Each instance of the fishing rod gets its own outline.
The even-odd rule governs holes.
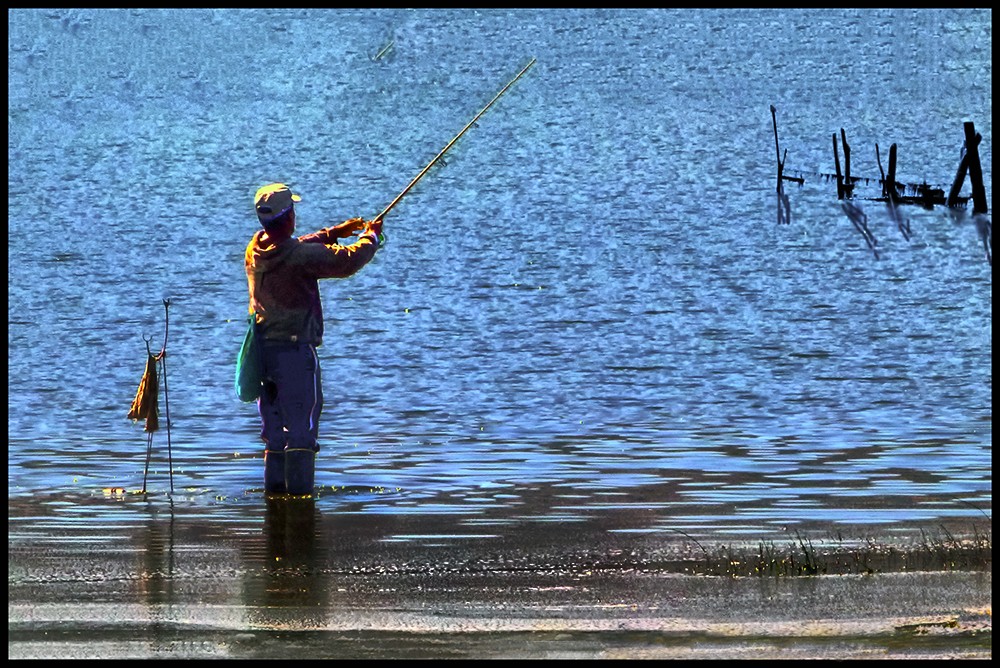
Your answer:
[[[374,56],[373,60],[378,60],[384,55],[392,48],[394,44],[394,40],[391,40]]]
[[[427,165],[387,207],[370,222],[376,222],[381,221],[431,168],[458,140],[515,82],[535,63],[536,59],[532,58],[530,62],[502,89]]]

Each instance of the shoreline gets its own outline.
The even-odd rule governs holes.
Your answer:
[[[458,536],[449,517],[312,514],[307,504],[271,504],[259,522],[207,522],[199,515],[162,516],[113,534],[90,525],[79,535],[29,535],[9,528],[8,658],[335,658],[991,658],[991,537],[979,524],[888,532],[876,543],[844,538],[845,532],[813,531],[738,539],[611,533],[597,526],[523,525],[490,537]],[[776,563],[789,566],[742,575],[771,544]],[[802,563],[826,569],[800,575]],[[964,566],[946,570],[929,560]],[[846,571],[868,563],[864,573]]]
[[[820,576],[768,581],[698,576],[579,576],[571,585],[538,575],[512,578],[411,577],[383,578],[379,589],[350,578],[343,582],[342,599],[319,606],[262,600],[224,603],[189,603],[53,602],[39,605],[9,601],[8,645],[10,658],[334,658],[834,658],[992,658],[991,573],[908,573],[867,576]],[[276,584],[265,579],[254,586],[262,591]]]

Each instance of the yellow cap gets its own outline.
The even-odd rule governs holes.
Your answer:
[[[258,188],[254,199],[256,211],[261,224],[269,223],[294,207],[294,203],[301,201],[301,197],[293,193],[288,186],[282,183],[274,183]]]

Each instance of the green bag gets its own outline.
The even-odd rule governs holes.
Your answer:
[[[248,328],[237,358],[235,378],[235,391],[239,400],[243,402],[254,402],[259,397],[264,379],[263,358],[261,347],[258,339],[256,313],[248,315]]]

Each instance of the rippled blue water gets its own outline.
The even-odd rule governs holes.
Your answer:
[[[145,335],[162,346],[166,297],[170,299],[166,382],[175,501],[221,513],[261,498],[261,465],[256,408],[235,400],[231,377],[247,311],[242,252],[256,225],[250,202],[258,185],[280,179],[301,192],[300,231],[379,212],[533,56],[538,62],[456,145],[387,218],[388,246],[358,276],[323,284],[328,338],[321,349],[326,397],[317,478],[328,511],[450,515],[469,526],[607,518],[612,531],[745,531],[776,525],[930,522],[991,512],[991,268],[971,212],[905,207],[914,235],[903,238],[882,202],[859,200],[880,247],[877,260],[839,206],[832,182],[831,134],[846,129],[855,174],[877,180],[874,146],[899,145],[898,181],[948,187],[955,175],[966,120],[977,125],[987,195],[991,194],[991,10],[538,10],[138,11],[16,10],[9,12],[9,497],[35,496],[71,517],[108,487],[141,488],[147,444],[141,425],[125,419],[145,363]],[[792,224],[776,224],[773,103],[787,171],[805,177],[802,187],[788,183]],[[169,488],[166,429],[155,434],[149,488],[161,495]],[[121,507],[108,507],[108,522],[129,522]]]

